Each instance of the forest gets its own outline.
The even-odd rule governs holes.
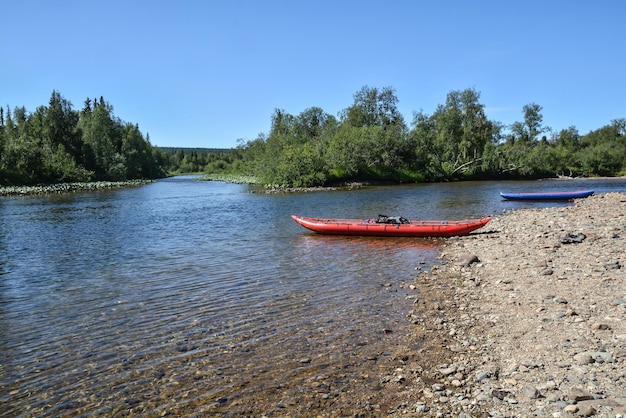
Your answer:
[[[101,181],[122,181],[132,179],[154,179],[166,176],[164,155],[154,148],[135,124],[124,122],[114,116],[112,106],[102,99],[86,99],[82,111],[73,110],[71,103],[53,90],[48,106],[40,106],[32,113],[28,113],[24,107],[0,108],[0,185],[25,185]]]
[[[619,119],[582,136],[574,126],[556,133],[543,124],[542,107],[534,102],[521,108],[521,120],[509,126],[488,119],[478,91],[471,89],[450,92],[432,115],[415,111],[409,126],[397,109],[398,99],[392,87],[378,89],[365,86],[354,95],[354,103],[335,117],[313,106],[294,116],[276,108],[271,118],[271,126],[269,134],[240,145],[243,152],[244,166],[267,187],[309,187],[350,180],[382,180],[398,182],[449,181],[475,179],[530,179],[562,176],[577,177],[615,176],[626,174],[626,118]]]
[[[78,111],[57,91],[53,91],[48,104],[28,113],[24,107],[0,108],[0,185],[21,185],[109,180],[154,179],[179,173],[199,173],[244,177],[269,188],[314,187],[353,181],[381,181],[399,183],[480,179],[526,179],[561,176],[580,177],[626,175],[626,117],[581,136],[574,125],[557,133],[543,123],[542,107],[534,102],[520,108],[521,120],[509,126],[488,119],[478,91],[471,89],[449,92],[443,104],[438,105],[432,115],[415,111],[408,125],[398,110],[398,100],[394,89],[389,86],[381,89],[365,86],[354,94],[352,104],[334,116],[317,107],[309,107],[296,116],[277,108],[272,114],[270,131],[231,149],[152,147],[148,134],[144,137],[137,125],[122,121],[113,114],[113,107],[102,98],[85,100],[82,110]]]

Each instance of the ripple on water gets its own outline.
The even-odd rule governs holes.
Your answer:
[[[303,232],[291,222],[277,222],[276,218],[286,218],[299,197],[254,196],[238,193],[213,194],[194,184],[162,191],[167,198],[160,199],[158,183],[129,192],[76,196],[73,202],[38,199],[39,208],[29,215],[30,206],[12,207],[15,224],[2,223],[3,273],[0,297],[0,344],[2,351],[0,414],[18,416],[49,416],[91,414],[116,415],[167,410],[202,410],[224,398],[260,397],[284,385],[295,387],[312,378],[340,373],[357,375],[371,365],[362,359],[375,358],[396,335],[381,333],[381,329],[402,329],[409,303],[400,284],[411,279],[416,266],[436,260],[436,241],[370,239],[314,236]],[[247,224],[241,211],[254,213],[254,222]],[[264,217],[272,229],[257,228]]]

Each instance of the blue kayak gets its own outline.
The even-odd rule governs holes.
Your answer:
[[[531,192],[509,193],[500,192],[500,194],[504,199],[511,200],[567,200],[579,198],[584,198],[592,195],[595,191],[591,190],[579,190],[577,191],[562,191],[540,192]]]

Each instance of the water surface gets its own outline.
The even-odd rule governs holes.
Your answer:
[[[340,364],[345,379],[363,374],[368,364],[362,360],[382,355],[408,325],[406,318],[416,292],[407,288],[419,269],[437,263],[439,239],[334,237],[314,235],[293,222],[289,215],[372,218],[381,213],[415,219],[463,219],[497,214],[506,209],[570,204],[550,202],[507,202],[499,198],[499,191],[572,190],[594,188],[597,193],[624,190],[624,180],[430,184],[274,195],[250,193],[248,186],[195,180],[191,177],[176,177],[135,188],[63,195],[0,198],[0,414],[9,416],[116,415],[211,412],[213,407],[248,397],[270,397],[275,388],[298,387],[304,380],[335,373]]]

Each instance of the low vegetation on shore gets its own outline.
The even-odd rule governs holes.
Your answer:
[[[24,186],[6,186],[0,187],[0,196],[23,196],[30,195],[51,194],[70,193],[84,191],[96,191],[119,188],[126,187],[131,187],[143,185],[152,182],[149,180],[130,180],[114,182],[108,181],[61,183],[46,185]]]
[[[202,176],[199,180],[210,181],[221,181],[230,183],[241,184],[258,184],[258,179],[253,176],[240,175],[232,174],[223,174],[216,173],[212,174],[207,174]]]

